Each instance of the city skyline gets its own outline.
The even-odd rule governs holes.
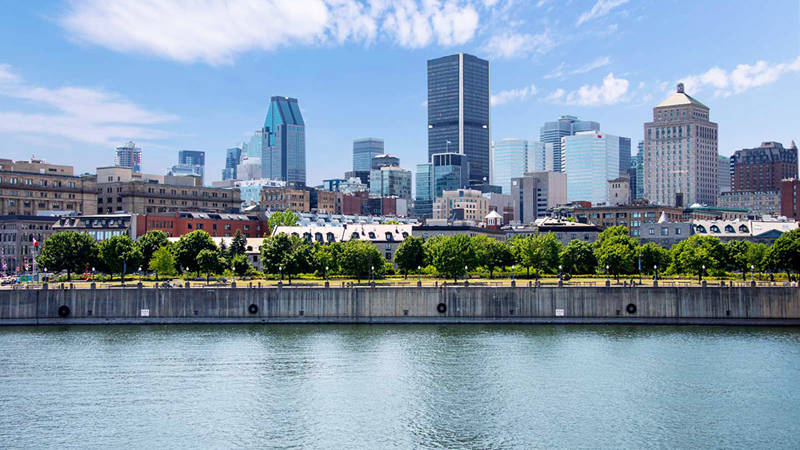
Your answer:
[[[731,28],[756,29],[764,22],[785,30],[796,29],[797,3],[787,1],[768,8],[725,8],[723,4],[682,5],[678,8],[653,2],[591,1],[555,11],[551,1],[516,6],[505,1],[426,6],[416,3],[409,7],[423,19],[421,28],[409,28],[397,21],[399,5],[375,11],[356,1],[362,23],[378,27],[368,37],[344,26],[348,13],[323,3],[329,14],[294,37],[278,31],[277,41],[266,44],[260,36],[243,36],[244,43],[226,41],[203,47],[199,28],[176,35],[147,26],[148,37],[134,36],[120,24],[154,5],[142,1],[140,11],[123,2],[114,11],[89,0],[68,3],[54,1],[45,6],[54,16],[41,16],[42,5],[17,5],[0,20],[4,60],[0,60],[0,152],[14,160],[35,156],[62,163],[64,151],[83,155],[75,164],[78,173],[113,164],[113,149],[133,140],[142,150],[143,172],[160,173],[173,162],[179,149],[190,148],[206,151],[208,181],[220,180],[227,150],[247,140],[263,120],[263,111],[272,95],[287,95],[299,99],[308,123],[306,145],[309,186],[341,174],[351,167],[352,140],[364,136],[382,136],[388,152],[399,156],[408,170],[425,161],[426,60],[461,52],[473,54],[491,62],[491,138],[537,139],[539,126],[565,114],[601,122],[604,128],[638,142],[652,107],[673,90],[677,81],[714,110],[714,121],[720,124],[719,154],[729,156],[738,149],[755,147],[765,140],[789,144],[800,127],[800,119],[790,113],[793,99],[786,95],[797,82],[800,69],[797,38],[767,41],[740,32],[723,41],[703,38],[729,32]],[[46,72],[35,56],[40,48],[60,56],[49,60]],[[677,38],[669,20],[681,20],[683,33]],[[180,20],[169,7],[159,20]],[[98,21],[106,29],[117,29],[114,37],[98,28]],[[521,19],[510,26],[505,19],[514,16]],[[659,40],[647,38],[649,34],[668,36]],[[159,48],[159,40],[175,45]],[[275,66],[291,67],[282,74]]]

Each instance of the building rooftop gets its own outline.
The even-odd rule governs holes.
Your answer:
[[[708,110],[708,107],[696,99],[690,96],[684,92],[684,88],[683,83],[679,83],[676,88],[676,92],[655,107],[662,107],[683,105],[694,104],[702,107]]]

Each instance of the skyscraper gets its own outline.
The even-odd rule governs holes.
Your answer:
[[[567,201],[589,201],[595,204],[608,203],[608,181],[617,179],[621,176],[627,177],[627,172],[630,165],[630,139],[593,131],[577,132],[575,135],[563,137],[561,147],[564,171],[567,175]],[[627,147],[627,157],[624,156]]]
[[[634,200],[643,199],[645,198],[644,191],[644,141],[639,141],[637,145],[637,154],[635,158],[631,157],[631,167],[636,169],[635,170],[631,177],[632,194],[631,198]]]
[[[415,183],[416,188],[414,206],[414,210],[416,217],[423,218],[432,218],[432,204],[434,199],[432,179],[433,173],[433,163],[417,164],[417,169]]]
[[[718,159],[718,181],[719,185],[720,193],[727,192],[731,192],[731,158],[719,154]]]
[[[367,138],[355,139],[353,142],[353,171],[367,171],[371,170],[371,166],[372,158],[376,156],[384,153],[384,140],[382,139],[369,137]]]
[[[655,204],[683,207],[696,203],[714,206],[719,192],[718,181],[718,169],[717,124],[709,120],[709,108],[684,92],[684,84],[678,83],[676,92],[653,109],[653,121],[644,124],[645,150],[644,164],[645,180],[645,197]]]
[[[470,169],[466,155],[455,153],[439,153],[431,156],[432,170],[432,192],[434,200],[442,195],[442,192],[446,190],[456,190],[461,189],[464,185],[469,183],[470,177]]]
[[[241,163],[242,157],[242,149],[238,147],[226,149],[225,167],[222,172],[222,180],[237,179],[237,166]]]
[[[137,147],[134,142],[129,141],[122,146],[116,148],[115,155],[115,166],[129,168],[133,170],[133,172],[141,172],[141,148]]]
[[[489,62],[471,55],[460,53],[427,61],[428,91],[428,156],[439,153],[459,153],[466,156],[469,167],[469,185],[474,186],[488,184],[490,173],[490,109]]]
[[[562,166],[561,137],[570,136],[582,131],[600,131],[600,123],[592,121],[582,121],[577,116],[563,115],[557,121],[551,122],[546,122],[540,129],[540,143],[545,146],[548,158],[552,153],[552,162],[546,161],[545,168],[549,171],[552,163],[552,170],[558,172],[563,171]]]
[[[285,181],[289,184],[304,186],[306,182],[305,147],[305,126],[299,107],[297,99],[286,97],[273,96],[271,100],[263,130],[267,138],[266,146],[262,147],[262,178]]]
[[[205,158],[205,152],[192,150],[180,150],[178,156],[178,164],[172,166],[168,171],[168,175],[177,176],[184,176],[188,175],[195,176],[199,176],[201,185],[203,183]]]
[[[492,184],[501,187],[504,194],[511,194],[511,178],[520,177],[529,172],[536,172],[545,171],[545,155],[544,146],[538,142],[519,139],[506,138],[492,143]]]

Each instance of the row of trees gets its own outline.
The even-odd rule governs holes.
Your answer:
[[[800,273],[800,229],[785,233],[771,246],[743,241],[720,242],[717,237],[694,235],[667,250],[653,243],[642,244],[629,235],[625,226],[606,228],[594,243],[573,240],[564,247],[553,234],[520,236],[504,242],[481,235],[471,237],[466,235],[438,236],[424,240],[417,237],[407,237],[397,249],[394,262],[404,275],[422,270],[455,279],[481,266],[493,277],[495,272],[513,266],[523,267],[528,275],[561,274],[607,274],[618,279],[622,275],[663,273],[719,276],[731,271],[740,272],[743,278],[751,271],[772,272]],[[99,243],[84,234],[69,232],[54,233],[45,242],[36,260],[38,265],[53,272],[67,271],[68,275],[94,268],[106,273],[123,275],[137,271],[140,267],[163,276],[170,276],[180,272],[217,273],[229,272],[241,276],[255,273],[246,257],[246,238],[238,231],[228,247],[217,247],[206,232],[197,229],[172,243],[162,231],[150,231],[134,242],[126,236],[116,236]],[[361,279],[382,275],[394,269],[372,243],[357,240],[324,244],[310,242],[299,237],[281,234],[265,239],[259,251],[264,273],[292,279],[300,274],[313,273],[318,276],[345,275]]]

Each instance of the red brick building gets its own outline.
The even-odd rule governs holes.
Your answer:
[[[784,180],[781,182],[780,195],[780,215],[795,220],[800,220],[800,180],[793,178]]]
[[[731,186],[731,191],[754,191],[763,192],[780,190],[781,181],[788,178],[798,178],[798,154],[794,141],[788,149],[778,142],[763,142],[760,147],[738,150],[731,158],[732,175]]]
[[[240,230],[246,237],[253,238],[263,237],[268,231],[268,223],[266,219],[260,216],[240,214],[208,213],[192,212],[180,212],[171,214],[138,216],[136,222],[136,237],[140,236],[151,230],[162,230],[170,237],[179,237],[196,230],[204,230],[213,237],[230,237],[234,235],[236,230]]]

